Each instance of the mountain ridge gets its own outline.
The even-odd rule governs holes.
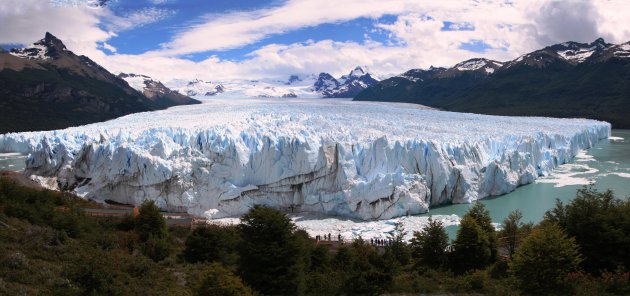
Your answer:
[[[486,64],[497,62],[496,67],[486,73],[480,73],[479,68],[457,71],[457,66],[476,59],[465,61],[449,68],[412,69],[400,75],[386,79],[366,89],[357,95],[353,100],[366,101],[379,101],[415,103],[451,111],[498,115],[523,116],[582,117],[607,121],[612,123],[615,128],[630,128],[630,118],[624,112],[630,109],[630,42],[615,45],[606,42],[601,38],[589,43],[567,42],[553,45],[534,51],[507,62],[499,62],[487,60]]]
[[[137,112],[151,111],[181,104],[193,104],[199,102],[190,98],[176,101],[160,97],[149,98],[134,89],[124,80],[111,73],[86,56],[80,56],[67,49],[61,40],[47,31],[44,38],[27,47],[0,53],[0,133],[58,129],[102,121]]]

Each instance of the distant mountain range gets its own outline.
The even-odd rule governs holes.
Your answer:
[[[211,97],[215,96],[230,97],[281,97],[332,98],[352,98],[366,88],[378,82],[366,68],[358,66],[346,75],[336,78],[329,74],[323,72],[318,75],[312,74],[297,74],[291,75],[285,80],[270,79],[252,80],[239,79],[216,82],[196,79],[191,81],[179,80],[171,81],[166,83],[170,88],[188,96],[202,96]]]
[[[458,64],[450,68],[412,69],[400,75],[383,80],[360,92],[353,100],[372,101],[405,102],[416,103],[453,111],[487,114],[562,117],[581,117],[604,120],[612,123],[614,128],[630,128],[630,42],[617,45],[607,43],[601,38],[589,43],[567,42],[546,47],[524,55],[512,61],[501,62],[484,59],[472,59]]]
[[[13,49],[9,52],[0,51],[0,133],[26,131],[56,129],[102,121],[136,112],[156,110],[176,105],[201,103],[199,101],[168,91],[159,82],[152,86],[146,85],[150,90],[140,92],[131,87],[125,80],[112,74],[86,56],[78,56],[68,50],[62,42],[50,33],[46,33],[45,38],[26,48]]]

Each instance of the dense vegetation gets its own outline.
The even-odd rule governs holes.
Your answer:
[[[590,118],[611,122],[614,128],[630,128],[630,118],[624,110],[630,110],[630,60],[613,58],[604,62],[582,63],[575,66],[562,61],[557,61],[544,67],[536,67],[525,65],[517,65],[508,69],[502,69],[486,78],[464,73],[456,77],[420,79],[415,82],[399,77],[392,77],[366,89],[356,96],[354,100],[374,101],[410,102],[453,111],[497,115],[511,115]]]
[[[450,245],[442,223],[432,220],[407,243],[402,239],[406,231],[397,224],[387,247],[377,247],[360,238],[337,249],[331,249],[311,239],[285,215],[268,207],[254,206],[239,225],[198,227],[192,230],[181,228],[167,228],[155,204],[148,202],[142,205],[138,216],[119,220],[83,216],[79,208],[97,206],[68,194],[22,187],[6,180],[0,181],[0,294],[19,295],[295,295],[305,294],[326,295],[373,295],[387,293],[479,293],[495,295],[563,294],[598,295],[630,293],[628,251],[630,247],[630,200],[615,199],[611,191],[601,193],[591,189],[580,190],[574,200],[566,205],[560,203],[537,225],[521,223],[521,214],[516,211],[507,217],[498,233],[491,224],[489,214],[481,203],[474,204],[464,216],[455,241]]]

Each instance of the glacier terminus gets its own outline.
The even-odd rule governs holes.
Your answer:
[[[53,131],[0,134],[0,152],[16,152],[28,154],[25,173],[50,188],[72,191],[87,198],[139,204],[148,199],[153,200],[164,210],[181,211],[210,218],[235,217],[245,213],[253,204],[262,204],[287,211],[308,212],[367,220],[384,219],[427,212],[431,207],[452,203],[465,203],[510,192],[520,185],[531,183],[540,176],[549,175],[554,168],[569,161],[581,150],[589,148],[610,135],[611,124],[594,120],[533,117],[508,117],[446,112],[411,104],[363,102],[333,99],[207,99],[202,105],[180,106],[154,112],[137,113],[100,123]]]

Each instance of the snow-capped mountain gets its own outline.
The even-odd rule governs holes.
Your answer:
[[[378,81],[372,77],[370,73],[367,73],[362,67],[358,67],[353,70],[347,75],[342,76],[340,80],[340,84],[338,88],[323,94],[327,97],[336,97],[340,98],[347,97],[351,98],[355,96],[360,92],[368,87],[373,85],[377,83]]]
[[[295,80],[290,83],[288,81],[266,80],[241,80],[237,79],[218,82],[213,82],[196,79],[191,81],[179,80],[170,81],[167,85],[179,92],[186,95],[198,98],[221,97],[241,98],[248,97],[295,97],[299,95],[301,97],[311,97],[313,96],[306,86],[300,84],[302,81]]]
[[[479,73],[483,75],[488,75],[492,74],[497,70],[503,66],[503,63],[496,61],[483,58],[475,58],[457,64],[453,67],[445,71],[446,75],[443,76],[446,77],[450,75],[456,75],[456,73],[467,72],[474,72]],[[449,73],[451,72],[457,72],[455,73]]]
[[[163,101],[163,100],[182,103],[192,100],[187,96],[183,95],[176,91],[171,90],[159,81],[145,75],[138,75],[131,73],[130,74],[122,73],[117,76],[123,79],[132,87],[140,92],[149,99],[156,101]]]
[[[79,56],[67,49],[63,42],[50,33],[46,33],[44,38],[25,48],[13,49],[9,52],[0,52],[0,95],[2,106],[0,110],[0,133],[13,131],[46,130],[102,121],[136,112],[149,111],[182,104],[200,103],[189,98],[185,100],[168,100],[148,98],[131,87],[122,79],[111,73],[86,56]]]
[[[378,82],[377,80],[373,78],[371,74],[365,71],[363,67],[355,67],[348,75],[344,75],[338,79],[336,79],[331,75],[327,73],[320,73],[316,81],[313,85],[313,89],[317,92],[321,93],[323,97],[332,98],[352,98],[361,91]]]
[[[40,40],[36,42],[31,45],[24,48],[14,48],[10,50],[10,54],[17,57],[25,59],[34,60],[40,60],[40,61],[60,58],[67,50],[63,42],[51,34],[46,32],[45,38]]]
[[[482,77],[485,77],[492,74],[503,66],[504,63],[483,58],[475,58],[461,62],[450,68],[436,67],[431,66],[428,70],[420,69],[412,69],[407,71],[400,75],[394,77],[402,78],[414,82],[438,78],[450,78],[465,75],[470,75]]]
[[[452,111],[470,112],[486,114],[571,117],[583,117],[604,120],[612,123],[617,128],[630,128],[630,118],[625,110],[630,110],[630,88],[627,87],[630,74],[630,42],[614,45],[600,38],[590,43],[566,42],[550,46],[528,53],[508,62],[500,62],[483,59],[473,59],[459,63],[451,68],[412,69],[402,74],[382,81],[358,94],[355,100],[367,100],[411,102]]]
[[[320,73],[316,81],[313,85],[315,91],[318,92],[322,92],[336,89],[338,88],[340,84],[337,79],[336,79],[331,75],[327,73]]]
[[[176,90],[182,94],[190,96],[214,96],[221,93],[225,91],[224,86],[218,83],[214,83],[212,82],[196,79],[192,81],[187,82],[185,86],[177,87]]]
[[[613,45],[608,43],[607,43],[601,38],[600,38],[589,44],[573,42],[567,42],[560,44],[552,46],[549,49],[553,50],[561,57],[565,60],[571,62],[575,63],[579,63],[583,62],[594,53],[600,50],[605,49]]]
[[[185,95],[197,97],[207,97],[214,96],[239,98],[248,97],[274,97],[278,98],[287,97],[314,98],[322,97],[331,98],[351,98],[362,90],[378,82],[371,74],[364,70],[364,67],[356,67],[349,74],[336,78],[327,73],[321,73],[317,76],[313,74],[298,74],[290,75],[286,80],[268,79],[250,80],[240,79],[217,82],[209,82],[196,79],[192,81],[174,80],[167,83],[169,87]]]
[[[524,55],[506,64],[506,68],[513,67],[519,65],[524,65],[541,68],[557,62],[565,62],[574,65],[576,65],[586,61],[594,54],[602,51],[614,45],[613,44],[607,43],[601,38],[600,38],[591,43],[566,42],[550,46],[544,48]]]

